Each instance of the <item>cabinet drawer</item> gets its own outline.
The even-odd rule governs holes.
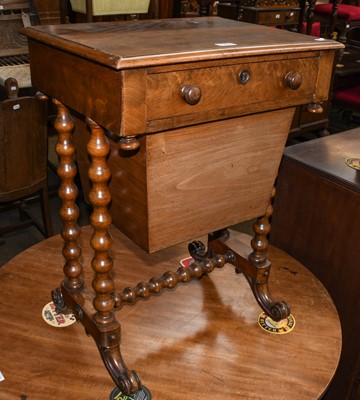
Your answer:
[[[182,117],[191,119],[191,123],[205,122],[217,118],[247,114],[251,105],[252,111],[263,111],[301,104],[311,101],[316,88],[319,61],[318,57],[307,57],[309,58],[292,59],[283,61],[276,60],[252,62],[213,67],[155,73],[149,73],[147,79],[147,121]],[[291,88],[286,78],[290,73],[295,73],[303,79],[299,88]],[[195,104],[190,104],[193,99]]]
[[[298,23],[300,10],[298,9],[284,9],[280,10],[264,9],[244,9],[243,16],[243,21],[265,25],[292,25]]]

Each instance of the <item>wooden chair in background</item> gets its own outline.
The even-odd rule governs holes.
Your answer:
[[[354,4],[346,4],[339,0],[331,0],[327,3],[323,4],[315,4],[317,1],[312,0],[313,6],[313,20],[321,22],[323,32],[322,35],[327,37],[336,39],[346,44],[346,37],[348,30],[356,26],[360,26],[360,8],[358,2]]]
[[[150,0],[108,0],[107,2],[99,0],[70,0],[71,8],[73,12],[77,13],[84,14],[86,22],[94,22],[94,17],[125,16],[138,15],[147,13],[149,9]]]
[[[20,216],[20,222],[0,227],[0,236],[35,224],[46,238],[53,234],[48,196],[47,177],[48,148],[47,113],[48,105],[47,98],[42,95],[32,95],[36,92],[31,86],[30,69],[28,59],[28,50],[26,38],[18,33],[18,29],[27,24],[39,24],[39,19],[35,5],[33,0],[20,1],[16,0],[5,0],[0,13],[0,158],[0,212],[3,213],[15,208],[19,208]],[[29,212],[27,206],[30,198],[35,198],[39,193],[43,218],[43,227]],[[19,97],[19,87],[23,92]]]
[[[346,38],[346,47],[344,53],[340,62],[337,66],[335,75],[333,96],[332,101],[333,106],[341,113],[345,122],[351,126],[351,124],[359,124],[360,120],[360,116],[359,112],[360,108],[360,26],[348,30]]]
[[[53,236],[53,232],[48,194],[47,170],[48,154],[47,121],[47,97],[40,94],[32,96],[17,97],[18,89],[16,79],[8,78],[4,83],[9,98],[0,103],[0,212],[5,212],[13,208],[19,208],[21,222],[12,225],[0,227],[0,236],[33,225],[37,227],[45,237]],[[43,220],[43,225],[30,213],[27,206],[30,198],[38,194],[40,198]]]

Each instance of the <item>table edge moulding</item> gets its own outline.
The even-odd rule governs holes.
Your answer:
[[[58,111],[55,127],[59,135],[58,144],[61,208],[65,281],[52,294],[59,311],[72,310],[95,341],[105,365],[117,386],[126,394],[137,392],[142,384],[136,372],[128,369],[120,350],[120,325],[113,310],[157,294],[229,264],[235,266],[235,272],[244,274],[260,307],[275,321],[289,317],[290,309],[286,302],[273,300],[268,285],[271,264],[266,255],[275,179],[296,105],[304,104],[317,109],[328,97],[335,52],[343,46],[336,42],[215,17],[202,18],[81,24],[24,28],[22,32],[28,37],[33,86],[53,99]],[[189,268],[184,267],[117,292],[111,274],[113,263],[109,253],[112,242],[108,229],[113,219],[115,224],[137,244],[150,253],[209,233],[207,246],[196,240],[189,243],[189,251],[194,260]],[[76,148],[82,147],[71,138],[75,123],[79,129],[81,141],[86,138],[91,164],[86,166],[91,183],[87,196],[94,209],[90,219],[94,232],[90,242],[95,254],[91,265],[95,275],[91,289],[84,285],[79,238],[77,192],[74,180],[77,170],[73,160]],[[229,247],[227,226],[257,217],[251,247],[239,252]]]

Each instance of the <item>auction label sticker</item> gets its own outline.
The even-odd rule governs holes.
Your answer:
[[[345,161],[348,166],[354,169],[359,170],[360,170],[360,158],[347,158]]]
[[[110,395],[110,400],[151,400],[152,398],[150,391],[144,386],[142,386],[137,392],[132,394],[128,395],[123,394],[119,388],[117,387],[114,388]]]
[[[270,333],[277,334],[285,334],[289,333],[294,329],[295,325],[295,319],[291,313],[287,318],[277,322],[272,319],[266,314],[264,312],[260,314],[258,321],[260,327],[264,330]]]
[[[191,257],[187,257],[187,258],[180,260],[180,265],[186,268],[189,268],[192,264],[194,261],[195,260]]]
[[[75,316],[72,314],[67,314],[57,313],[55,303],[51,302],[44,306],[44,307],[42,311],[42,316],[45,322],[52,326],[60,328],[62,327],[66,327],[73,324],[76,320]]]
[[[230,42],[226,42],[224,43],[215,43],[215,46],[224,47],[238,46],[236,45],[238,44]]]

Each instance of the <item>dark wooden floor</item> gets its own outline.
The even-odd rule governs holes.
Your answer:
[[[233,267],[227,266],[198,281],[181,286],[160,296],[122,309],[118,316],[122,325],[122,353],[129,368],[135,369],[156,400],[216,400],[223,398],[234,400],[246,399],[311,400],[320,398],[332,378],[339,359],[341,344],[341,330],[336,310],[328,294],[316,278],[300,264],[279,250],[272,248],[269,255],[273,263],[270,280],[274,298],[288,300],[296,321],[295,330],[285,335],[275,335],[264,331],[258,325],[259,308],[244,277],[234,273]],[[0,270],[0,370],[5,379],[0,384],[0,398],[5,400],[48,400],[52,398],[71,400],[108,400],[114,385],[104,368],[92,339],[85,335],[82,326],[78,323],[65,328],[56,328],[46,324],[42,318],[42,309],[50,300],[50,291],[58,285],[62,277],[61,238],[56,236],[32,247],[14,258]],[[113,230],[114,243],[112,254],[115,265],[114,275],[118,291],[169,270],[176,270],[181,259],[187,256],[186,245],[178,246],[150,255],[140,250],[117,230]],[[87,282],[91,280],[92,274],[88,267],[92,254],[87,244],[91,229],[85,228],[82,235],[83,255]]]

